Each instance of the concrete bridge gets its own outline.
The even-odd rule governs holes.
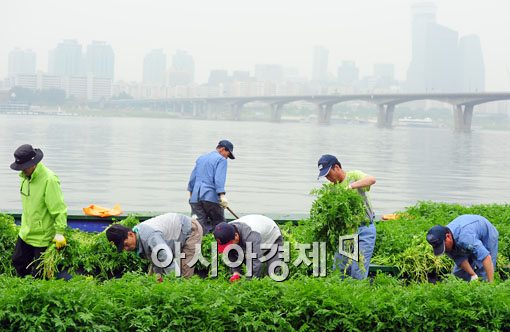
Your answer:
[[[276,122],[280,121],[284,105],[299,101],[304,101],[317,105],[319,124],[329,124],[334,105],[344,102],[355,101],[362,101],[374,104],[378,109],[378,127],[392,128],[393,116],[396,105],[414,101],[427,100],[438,101],[452,105],[455,131],[469,132],[471,128],[472,118],[475,106],[485,103],[503,100],[510,100],[510,92],[485,92],[483,93],[405,93],[383,94],[308,95],[294,96],[270,96],[189,98],[122,100],[112,100],[104,103],[103,107],[120,107],[143,106],[161,107],[175,109],[191,107],[194,114],[206,112],[216,105],[227,106],[232,110],[234,119],[240,119],[244,104],[255,102],[267,103],[271,108],[271,119]]]

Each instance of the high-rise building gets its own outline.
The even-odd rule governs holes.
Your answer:
[[[57,47],[52,51],[50,51],[48,70],[49,74],[58,75],[66,77],[83,75],[83,63],[82,46],[75,40],[67,39],[57,45]]]
[[[338,83],[342,84],[343,85],[351,85],[355,83],[359,80],[359,70],[356,66],[354,61],[342,61],[341,65],[338,69],[337,76],[338,74]]]
[[[8,59],[8,77],[13,77],[17,75],[24,74],[36,74],[36,56],[34,52],[30,50],[24,50],[17,48],[9,52]]]
[[[458,38],[458,32],[438,24],[431,24],[428,26],[426,43],[427,47],[426,54],[424,82],[425,91],[434,92],[455,92],[459,90],[458,82],[460,78],[459,65]]]
[[[14,86],[20,87],[28,89],[35,90],[38,88],[37,83],[37,75],[35,74],[19,74],[14,77]]]
[[[412,59],[407,74],[407,90],[414,92],[421,92],[425,91],[425,83],[426,65],[425,67],[427,48],[427,32],[429,25],[436,24],[436,11],[437,9],[434,3],[426,2],[421,3],[415,3],[412,7]]]
[[[113,80],[114,76],[114,54],[113,49],[110,45],[105,42],[101,41],[94,41],[87,46],[86,59],[86,74],[91,74],[95,77],[106,78]]]
[[[460,64],[460,78],[459,87],[461,92],[480,92],[485,90],[485,68],[480,39],[477,35],[468,35],[460,38],[459,42]]]
[[[57,75],[49,75],[41,73],[38,73],[38,88],[44,90],[49,90],[62,89],[62,77]]]
[[[314,49],[313,59],[312,76],[312,81],[319,82],[326,82],[328,79],[328,64],[329,50],[321,46],[316,46]]]
[[[183,85],[188,85],[194,83],[195,71],[195,63],[193,57],[185,51],[177,50],[172,59],[172,65],[169,74],[169,78],[168,82],[170,86]]]
[[[81,76],[74,76],[72,77],[65,77],[62,82],[63,87],[66,92],[66,97],[81,101],[87,100],[88,96],[88,90],[89,86],[87,77]]]
[[[413,92],[454,92],[459,91],[460,74],[458,38],[458,32],[436,23],[436,6],[432,3],[428,2],[413,4],[412,35],[412,59],[407,74],[407,90]]]
[[[166,56],[162,49],[151,50],[144,58],[143,65],[143,83],[151,85],[159,85],[163,86],[166,82]]]
[[[94,101],[110,99],[112,95],[112,82],[110,78],[104,77],[94,76],[90,73],[87,78],[87,99]]]
[[[436,14],[437,8],[435,4],[431,2],[422,2],[420,3],[415,3],[412,7],[412,53],[413,57],[418,56],[416,57],[423,56],[426,48],[426,35],[428,24],[436,24]]]

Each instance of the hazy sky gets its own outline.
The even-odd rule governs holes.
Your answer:
[[[373,63],[386,62],[395,63],[397,80],[405,79],[411,53],[411,0],[380,0],[332,1],[261,0],[253,1],[231,0],[200,1],[196,0],[175,1],[165,0],[138,1],[114,0],[61,1],[53,0],[16,0],[3,2],[0,14],[0,78],[7,75],[8,52],[15,47],[30,48],[37,53],[37,69],[47,71],[48,53],[63,39],[76,39],[85,47],[91,40],[104,40],[112,45],[116,56],[115,79],[141,81],[143,56],[153,48],[163,48],[170,59],[176,49],[186,50],[195,58],[197,82],[206,81],[210,69],[250,70],[252,74],[255,63],[274,63],[297,67],[302,76],[311,77],[313,47],[320,44],[330,50],[329,72],[334,73],[341,60],[355,60],[363,75],[371,75]],[[437,21],[463,35],[476,33],[481,39],[485,61],[487,90],[510,90],[510,2],[503,0],[468,1],[463,0],[442,0],[437,2]]]

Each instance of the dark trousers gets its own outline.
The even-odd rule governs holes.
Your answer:
[[[225,222],[224,209],[217,203],[206,201],[200,201],[195,203],[190,203],[192,211],[192,213],[196,215],[198,220],[202,227],[204,236],[209,233],[213,231],[214,227],[221,222]]]
[[[13,266],[14,266],[19,277],[23,277],[27,275],[31,275],[35,277],[37,274],[37,270],[35,265],[39,264],[36,262],[30,265],[34,260],[38,259],[41,255],[46,249],[46,247],[34,247],[26,243],[19,237],[18,237],[12,259]]]

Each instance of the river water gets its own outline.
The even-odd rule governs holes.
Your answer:
[[[282,215],[308,213],[313,199],[309,190],[320,186],[322,182],[317,180],[317,160],[324,152],[336,155],[346,170],[358,169],[375,176],[377,180],[371,191],[373,204],[378,214],[393,212],[422,200],[444,201],[465,204],[509,202],[510,132],[501,131],[475,130],[470,134],[457,134],[446,128],[421,128],[399,127],[391,129],[381,129],[371,125],[334,124],[329,126],[320,126],[314,123],[284,123],[217,121],[159,118],[112,118],[104,117],[0,115],[0,189],[0,210],[20,210],[19,179],[16,173],[9,168],[15,148],[26,142],[41,148],[45,154],[43,162],[59,176],[66,201],[71,212],[91,204],[111,206],[119,202],[124,211],[189,212],[187,182],[196,158],[201,154],[213,150],[220,139],[228,139],[233,142],[236,159],[228,161],[227,194],[232,210],[238,214],[261,213]]]

